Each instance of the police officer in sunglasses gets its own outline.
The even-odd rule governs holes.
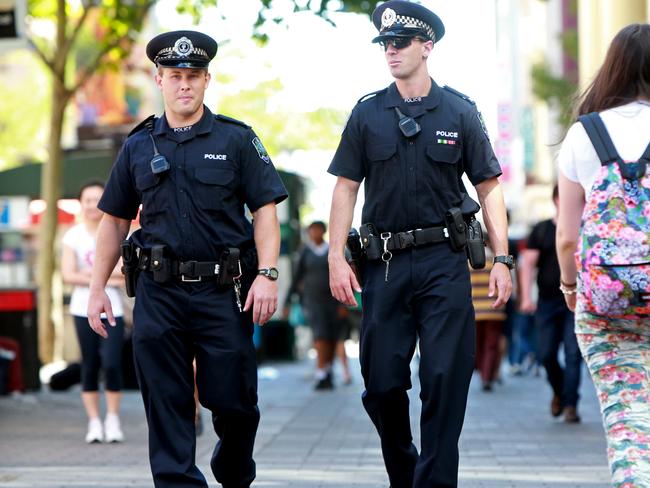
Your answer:
[[[427,59],[446,31],[439,17],[421,5],[401,0],[389,0],[374,10],[373,21],[380,33],[373,41],[384,46],[386,63],[395,82],[383,89],[362,97],[352,112],[328,172],[338,177],[333,196],[330,224],[330,284],[333,295],[342,303],[355,304],[353,290],[361,289],[357,277],[343,257],[360,183],[365,184],[365,201],[362,214],[361,242],[366,254],[362,295],[363,316],[360,358],[365,387],[363,403],[380,436],[385,465],[392,488],[457,487],[458,442],[464,419],[468,390],[474,364],[474,321],[467,256],[468,228],[475,229],[472,217],[482,206],[483,218],[496,259],[488,281],[494,307],[503,306],[510,296],[512,257],[507,255],[507,214],[498,177],[502,173],[473,100],[451,88],[438,86],[428,73]],[[421,423],[421,444],[419,452],[412,440],[409,416],[410,363],[418,340],[420,345]],[[476,189],[481,207],[469,197],[461,179],[464,172]]]

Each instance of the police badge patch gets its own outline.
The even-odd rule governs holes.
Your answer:
[[[481,112],[477,112],[477,117],[479,121],[481,127],[483,131],[488,139],[489,141],[489,135],[483,118]]]
[[[181,57],[186,57],[192,52],[194,48],[191,40],[183,36],[176,41],[172,50],[175,54]]]
[[[396,19],[397,18],[396,13],[393,9],[389,8],[386,8],[383,13],[381,19],[382,26],[383,28],[387,28],[391,26],[395,23]]]
[[[270,164],[270,157],[268,154],[259,137],[255,137],[252,141],[252,143],[256,150],[260,159],[266,163],[264,164]]]

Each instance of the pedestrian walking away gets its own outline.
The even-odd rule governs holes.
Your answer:
[[[481,208],[468,195],[461,179],[464,172],[476,188],[496,262],[489,276],[489,292],[495,307],[504,305],[510,296],[512,256],[507,255],[507,216],[498,176],[502,173],[490,144],[480,113],[470,98],[449,87],[439,87],[428,74],[427,59],[446,31],[440,17],[421,5],[401,0],[389,0],[375,9],[372,19],[380,34],[373,40],[383,46],[388,69],[396,82],[383,89],[362,97],[351,113],[329,171],[337,177],[330,216],[330,286],[335,299],[355,306],[354,290],[361,290],[356,275],[345,259],[345,247],[360,184],[365,183],[365,198],[360,235],[366,262],[356,268],[363,276],[360,358],[364,383],[363,404],[378,432],[391,488],[457,487],[458,474],[458,442],[464,419],[468,390],[474,364],[475,328],[467,255],[471,256],[476,267],[485,259],[483,241],[473,216]],[[407,391],[411,386],[410,362],[419,338],[420,355],[419,372],[422,405],[420,453],[412,442]],[[351,248],[353,261],[358,253]]]
[[[333,365],[337,351],[337,347],[343,336],[347,318],[342,316],[344,308],[330,293],[329,284],[329,274],[327,257],[329,246],[324,237],[326,230],[325,222],[315,221],[310,224],[307,230],[309,240],[301,251],[287,295],[289,301],[293,295],[300,295],[300,301],[308,324],[312,330],[316,355],[316,377],[315,390],[325,390],[334,388]],[[290,308],[287,305],[283,314],[288,317]],[[344,369],[344,377],[346,371],[348,379],[350,373]],[[344,368],[348,365],[343,363]]]
[[[623,28],[613,39],[601,67],[593,81],[580,98],[577,107],[578,121],[569,129],[558,156],[559,174],[559,211],[557,235],[557,250],[561,273],[559,285],[569,308],[575,311],[575,328],[579,345],[597,391],[608,445],[607,453],[613,488],[638,488],[650,486],[650,280],[650,167],[650,24],[633,24]]]
[[[252,453],[259,420],[255,351],[252,340],[253,323],[265,324],[276,309],[280,234],[275,205],[288,195],[259,137],[243,122],[221,115],[213,115],[203,102],[210,80],[208,65],[217,52],[217,44],[210,36],[194,31],[175,31],[157,35],[147,45],[146,53],[156,67],[155,83],[162,93],[165,113],[160,117],[149,117],[131,132],[117,158],[98,207],[106,213],[99,227],[96,260],[91,282],[88,315],[91,328],[105,338],[107,330],[98,317],[105,312],[111,325],[115,325],[110,304],[102,288],[122,251],[127,292],[135,296],[133,341],[135,364],[149,428],[149,457],[155,487],[208,487],[207,481],[195,464],[196,439],[193,359],[196,363],[196,386],[201,404],[212,412],[213,427],[219,438],[210,463],[215,478],[225,488],[247,488],[256,476]],[[140,229],[123,242],[141,204]],[[245,204],[253,215],[252,224],[246,217]]]
[[[522,251],[520,271],[521,281],[521,296],[520,309],[522,313],[534,313],[536,327],[539,334],[539,346],[542,362],[546,370],[548,382],[553,392],[550,404],[550,414],[557,418],[564,413],[564,420],[568,423],[576,423],[581,420],[577,410],[582,361],[574,329],[574,314],[567,306],[558,285],[560,278],[560,272],[556,250],[556,216],[536,224],[531,231],[526,249]],[[538,299],[536,304],[532,298],[532,286],[536,271],[537,277]],[[556,184],[553,189],[552,195],[554,206],[558,208],[558,188]],[[560,345],[563,345],[565,366],[561,366],[558,357]]]
[[[488,260],[484,269],[470,269],[470,277],[472,289],[472,301],[475,313],[476,329],[476,340],[475,367],[479,372],[481,379],[483,391],[492,391],[494,382],[500,380],[500,369],[502,352],[500,348],[500,341],[502,336],[503,326],[506,319],[505,306],[496,308],[491,307],[493,301],[489,296],[489,275],[494,264]]]

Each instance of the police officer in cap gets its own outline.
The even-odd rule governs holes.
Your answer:
[[[344,250],[359,186],[365,184],[361,239],[367,255],[362,296],[363,315],[360,358],[365,387],[363,403],[380,436],[384,460],[392,488],[457,487],[458,447],[473,366],[475,327],[465,243],[469,222],[480,207],[467,194],[460,176],[465,173],[477,191],[496,262],[491,273],[489,285],[495,308],[505,303],[510,295],[512,257],[507,255],[507,218],[498,177],[501,173],[479,113],[471,99],[453,89],[439,86],[428,76],[427,61],[435,44],[443,38],[446,29],[438,16],[421,5],[401,0],[389,0],[375,9],[372,19],[380,34],[373,40],[383,47],[388,68],[395,82],[382,90],[363,97],[353,109],[328,172],[338,177],[333,195],[330,223],[330,284],[333,295],[344,304],[355,304],[353,290],[360,290],[359,282],[345,259]],[[411,436],[407,390],[411,388],[409,365],[419,338],[420,349],[421,449],[418,453]]]
[[[195,464],[194,381],[192,361],[196,358],[197,370],[196,381],[201,404],[212,411],[214,428],[219,438],[210,463],[215,477],[225,488],[249,487],[256,474],[252,454],[259,417],[257,402],[257,371],[252,335],[254,322],[264,324],[277,309],[277,265],[280,237],[275,205],[288,195],[260,139],[246,123],[220,115],[213,115],[203,102],[210,79],[208,64],[217,52],[217,43],[208,36],[191,30],[164,33],[149,41],[146,53],[158,68],[154,79],[164,98],[164,115],[149,118],[133,130],[121,149],[98,207],[105,212],[99,231],[88,313],[90,325],[100,336],[107,337],[99,315],[105,312],[111,325],[115,323],[104,285],[119,257],[121,246],[140,207],[140,227],[123,246],[124,271],[135,288],[134,331],[133,337],[136,368],[149,426],[149,454],[155,487],[207,487],[206,480]],[[245,204],[253,215],[253,224],[245,216]]]

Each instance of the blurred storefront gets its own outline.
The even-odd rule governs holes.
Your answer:
[[[588,86],[604,58],[607,49],[612,39],[621,28],[628,24],[650,22],[650,0],[578,0],[579,40],[579,57],[580,87],[584,89]]]
[[[516,237],[527,232],[532,224],[553,214],[554,210],[551,200],[551,189],[557,178],[555,158],[567,128],[573,122],[572,105],[576,95],[589,84],[603,60],[607,47],[616,33],[626,24],[650,21],[650,0],[495,0],[496,6],[498,72],[501,80],[498,107],[498,129],[493,141],[496,152],[503,166],[509,207],[514,227],[511,231]]]

